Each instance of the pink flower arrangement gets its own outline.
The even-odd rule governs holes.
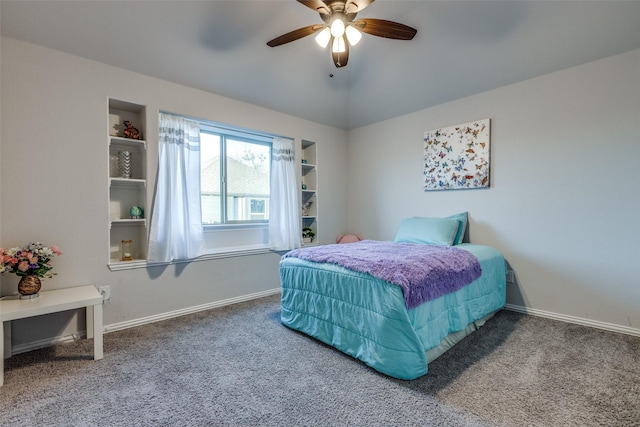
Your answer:
[[[57,246],[48,247],[38,242],[34,243],[30,243],[22,248],[18,247],[11,248],[7,250],[0,248],[0,274],[5,272],[14,273],[19,276],[25,276],[34,275],[42,278],[47,277],[52,277],[55,273],[50,272],[52,268],[51,259],[55,256],[63,255]]]

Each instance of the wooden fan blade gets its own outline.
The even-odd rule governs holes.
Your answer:
[[[267,43],[267,46],[274,47],[297,40],[312,34],[323,28],[325,26],[318,24],[304,27],[290,32],[275,38]]]
[[[371,4],[375,0],[348,0],[345,5],[345,13],[348,14],[355,14],[361,11]]]
[[[356,28],[362,32],[376,36],[392,39],[405,40],[411,40],[417,32],[417,30],[411,27],[396,22],[379,19],[367,18],[357,20],[353,23]]]
[[[333,45],[334,37],[331,38],[330,44],[332,59],[336,68],[338,68],[346,66],[348,62],[349,52],[349,44],[347,40],[343,36],[345,48],[345,51],[338,53],[333,51]]]
[[[327,18],[331,15],[332,11],[323,1],[319,0],[297,0],[298,2],[315,11],[319,13],[324,20],[325,15]]]

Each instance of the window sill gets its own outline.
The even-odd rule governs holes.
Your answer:
[[[287,251],[275,251],[266,247],[254,246],[247,246],[249,247],[221,248],[216,250],[192,259],[176,260],[168,262],[150,262],[145,260],[123,261],[115,261],[108,264],[110,271],[116,271],[150,267],[177,264],[205,261],[234,257],[247,256],[271,253],[283,253]]]
[[[139,268],[143,268],[147,267],[147,261],[145,260],[136,259],[131,261],[124,261],[112,260],[108,265],[109,270],[114,271],[134,269]]]

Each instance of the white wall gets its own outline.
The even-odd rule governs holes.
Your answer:
[[[470,211],[470,240],[500,248],[516,272],[519,283],[509,288],[508,303],[539,311],[634,331],[640,330],[640,200],[635,172],[640,154],[640,50],[559,72],[351,131],[349,133],[279,113],[4,37],[1,41],[0,222],[0,246],[11,246],[37,240],[61,246],[65,254],[53,262],[58,276],[43,283],[46,290],[88,283],[112,286],[112,301],[105,305],[105,325],[114,324],[279,288],[276,254],[239,257],[159,268],[110,272],[107,267],[107,98],[112,97],[147,105],[152,137],[156,111],[160,109],[264,131],[319,142],[320,243],[330,243],[339,233],[356,232],[375,239],[392,239],[402,218],[415,215],[435,216]],[[482,190],[422,192],[422,137],[425,130],[484,118],[492,118],[491,189]],[[64,335],[84,326],[75,316],[51,316],[53,322],[14,322],[14,345],[46,336]],[[2,277],[2,295],[15,292],[17,277]]]
[[[35,240],[60,246],[64,254],[54,260],[54,270],[59,275],[42,283],[44,289],[55,289],[89,283],[111,286],[111,301],[104,306],[104,324],[108,325],[271,290],[279,289],[278,254],[246,256],[152,268],[111,272],[108,268],[108,207],[107,160],[108,97],[147,105],[149,153],[151,166],[157,163],[157,111],[163,110],[280,135],[311,140],[318,143],[319,215],[320,242],[330,242],[346,230],[346,132],[230,99],[152,78],[9,38],[1,39],[1,104],[2,112],[0,186],[1,247],[9,247]],[[33,331],[43,327],[42,321],[32,323],[28,321],[14,322],[14,346],[47,334]],[[74,317],[58,316],[59,321],[48,322],[49,335],[60,335],[84,326]],[[3,296],[16,292],[17,276],[2,277]],[[331,173],[322,173],[327,165],[332,165]],[[153,191],[153,182],[149,182],[149,193]]]
[[[517,286],[509,285],[508,304],[526,307],[534,312],[640,334],[640,196],[638,170],[640,155],[640,50],[627,53],[526,81],[351,131],[348,144],[349,176],[349,230],[374,239],[392,239],[402,218],[412,216],[439,216],[468,211],[470,215],[470,237],[472,242],[494,246],[502,251],[517,274]],[[491,117],[491,185],[490,189],[422,192],[422,140],[424,131]]]

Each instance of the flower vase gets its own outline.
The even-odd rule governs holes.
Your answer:
[[[22,276],[20,281],[18,285],[18,291],[21,295],[20,299],[25,299],[34,298],[38,297],[38,293],[41,288],[41,281],[39,277],[35,275],[28,275],[26,276]]]

